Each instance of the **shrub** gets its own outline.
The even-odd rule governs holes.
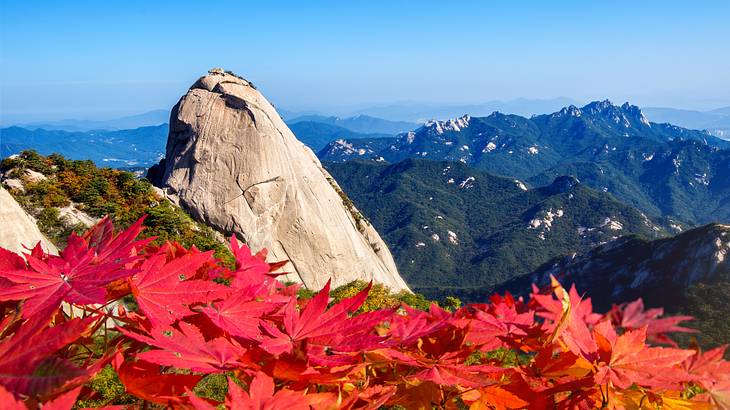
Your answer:
[[[233,264],[233,256],[211,228],[194,221],[182,210],[172,205],[168,200],[158,197],[148,181],[138,179],[128,172],[106,168],[97,168],[92,161],[68,160],[56,153],[45,158],[33,151],[25,151],[16,158],[3,160],[1,168],[24,175],[26,169],[43,173],[48,179],[40,181],[26,183],[26,192],[13,192],[15,199],[31,214],[39,220],[39,228],[53,242],[59,246],[65,245],[65,238],[73,231],[79,231],[79,227],[69,224],[52,209],[72,205],[91,216],[99,218],[107,214],[120,227],[128,227],[144,214],[149,215],[145,222],[146,229],[142,236],[157,236],[159,245],[168,240],[178,242],[186,247],[194,246],[201,250],[214,250],[219,258],[227,265]]]
[[[381,284],[373,284],[369,289],[368,296],[359,309],[358,313],[368,312],[380,309],[398,307],[404,303],[420,310],[428,310],[432,302],[426,299],[423,295],[415,294],[405,291],[401,291],[394,293],[387,287]],[[354,296],[370,285],[362,280],[357,280],[337,288],[331,294],[334,303],[338,303],[343,300]]]

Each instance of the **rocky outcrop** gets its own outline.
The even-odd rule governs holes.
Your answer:
[[[44,250],[54,254],[58,253],[57,249],[39,230],[34,219],[26,213],[10,194],[8,191],[0,186],[0,247],[4,248],[17,253],[22,253],[28,248],[32,248],[40,241]]]
[[[377,233],[355,208],[310,149],[297,140],[273,107],[251,83],[237,76],[212,69],[209,74],[199,79],[172,110],[166,157],[149,175],[168,197],[190,212],[193,217],[225,233],[239,235],[254,249],[268,248],[270,260],[290,260],[284,280],[303,282],[308,288],[319,289],[332,277],[334,287],[358,279],[382,283],[396,290],[407,289],[386,246]]]

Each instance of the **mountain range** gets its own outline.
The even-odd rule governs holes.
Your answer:
[[[460,162],[429,161],[421,159],[408,159],[395,164],[380,163],[372,161],[354,161],[346,163],[325,163],[326,167],[355,205],[382,235],[394,255],[400,272],[413,289],[432,297],[448,294],[462,295],[462,289],[479,288],[500,283],[517,275],[529,273],[551,258],[568,253],[581,253],[626,234],[637,234],[651,239],[668,234],[663,226],[636,209],[619,202],[609,194],[591,189],[571,177],[560,177],[547,186],[531,189],[518,180],[496,176],[469,167]]]
[[[33,149],[43,154],[59,153],[68,158],[77,159],[90,159],[98,165],[118,168],[141,167],[148,167],[159,161],[165,149],[169,116],[169,111],[152,111],[138,115],[102,121],[76,120],[65,120],[54,122],[43,122],[0,128],[0,155],[4,157],[18,153],[26,149]],[[400,132],[415,128],[418,124],[399,121],[391,121],[365,116],[341,118],[316,115],[308,115],[291,119],[287,123],[298,139],[315,151],[321,150],[331,141],[338,139],[369,139],[391,137]]]
[[[72,131],[37,129],[28,129],[15,126],[0,129],[0,157],[4,158],[27,149],[32,149],[42,154],[60,153],[68,158],[74,159],[91,160],[98,165],[115,168],[148,167],[159,161],[164,153],[168,130],[167,124],[114,131],[105,130],[91,131]]]
[[[566,107],[557,112],[530,118],[494,113],[487,117],[472,117],[468,115],[446,121],[431,121],[416,130],[390,138],[335,140],[317,154],[323,161],[340,162],[358,158],[369,158],[394,163],[407,158],[418,158],[461,162],[492,174],[515,177],[535,186],[545,185],[559,175],[572,175],[590,187],[610,193],[620,200],[638,208],[651,217],[668,218],[691,224],[730,220],[730,151],[725,150],[730,144],[703,131],[695,131],[671,125],[650,123],[638,107],[627,104],[616,106],[607,101],[591,102],[580,108],[574,106]]]
[[[327,146],[331,141],[340,139],[344,140],[361,139],[373,139],[388,138],[393,136],[393,134],[361,133],[333,124],[307,120],[303,120],[288,124],[290,129],[298,138],[302,142],[316,152]]]
[[[419,124],[415,122],[397,121],[392,121],[365,115],[360,115],[342,118],[333,116],[311,115],[305,115],[286,120],[287,125],[292,126],[302,122],[314,123],[318,123],[336,126],[355,132],[367,134],[372,133],[393,135],[411,130],[417,127]]]
[[[74,119],[66,119],[54,121],[40,121],[27,123],[17,124],[17,126],[28,129],[40,129],[79,132],[97,130],[120,130],[160,125],[169,121],[169,110],[161,109],[123,117],[100,120]]]
[[[452,104],[436,103],[402,102],[382,104],[364,105],[356,107],[335,109],[331,112],[343,117],[364,116],[375,117],[393,121],[405,121],[419,123],[432,119],[441,118],[451,118],[465,113],[469,113],[474,116],[485,116],[496,111],[513,114],[528,116],[556,111],[565,106],[573,104],[580,104],[577,100],[565,97],[546,99],[536,99],[520,98],[509,100],[493,100],[477,103]],[[288,113],[287,119],[303,114]]]

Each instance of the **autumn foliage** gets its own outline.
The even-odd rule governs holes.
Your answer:
[[[396,408],[545,409],[634,408],[681,409],[730,408],[730,363],[723,360],[724,347],[708,351],[678,349],[666,334],[690,330],[679,325],[686,317],[662,318],[660,309],[645,310],[641,301],[615,307],[606,314],[594,313],[589,298],[582,298],[575,289],[565,290],[556,282],[547,290],[534,289],[529,301],[495,294],[484,304],[467,305],[450,312],[433,305],[427,312],[404,306],[355,314],[367,297],[368,288],[354,296],[331,304],[329,283],[311,299],[297,299],[298,285],[285,285],[275,279],[282,264],[265,262],[265,251],[255,254],[232,238],[230,245],[237,262],[234,270],[224,267],[209,253],[172,244],[154,246],[150,240],[137,240],[142,221],[116,235],[108,218],[82,236],[72,235],[60,256],[47,255],[37,246],[23,258],[0,248],[0,405],[4,408],[70,409],[74,404],[94,400],[93,380],[105,369],[113,369],[127,392],[137,400],[130,406],[212,409],[220,405],[242,409],[363,409]],[[211,375],[225,379],[227,394],[219,401],[193,393]]]

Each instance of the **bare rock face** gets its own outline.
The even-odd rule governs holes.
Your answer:
[[[253,250],[268,248],[270,260],[290,260],[284,270],[290,273],[283,279],[305,283],[308,288],[319,289],[331,278],[335,287],[357,279],[379,282],[395,290],[408,289],[398,272],[389,250],[377,233],[355,208],[310,149],[297,140],[271,104],[246,80],[220,70],[211,70],[209,74],[199,79],[172,110],[166,157],[150,174],[150,178],[163,189],[168,197],[190,212],[192,216],[223,232],[241,236]]]
[[[13,252],[21,253],[27,250],[24,247],[32,248],[40,241],[43,249],[47,252],[54,254],[58,253],[57,249],[39,230],[34,219],[24,211],[6,189],[0,187],[0,246]]]

